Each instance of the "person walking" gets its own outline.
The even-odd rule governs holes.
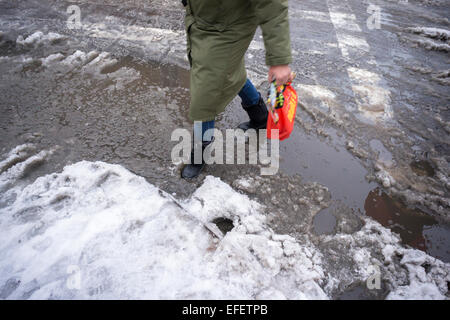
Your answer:
[[[186,10],[185,19],[185,28],[187,39],[187,54],[190,66],[190,94],[189,117],[194,123],[193,133],[194,137],[190,161],[181,171],[182,178],[188,179],[197,177],[204,168],[203,150],[215,140],[208,130],[214,128],[216,116],[225,110],[224,109],[238,94],[242,101],[242,106],[249,116],[249,121],[240,124],[238,128],[244,130],[253,129],[257,130],[266,128],[268,110],[261,95],[247,77],[245,67],[245,54],[253,38],[258,26],[261,28],[265,47],[265,63],[269,67],[268,82],[275,80],[279,86],[291,81],[291,70],[289,65],[292,61],[288,15],[288,0],[181,0]],[[200,159],[194,159],[195,142],[200,144],[202,154]]]

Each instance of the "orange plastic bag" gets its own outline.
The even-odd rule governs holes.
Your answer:
[[[278,139],[283,140],[288,138],[293,130],[298,100],[297,93],[290,83],[275,88],[275,82],[273,82],[270,89],[269,87],[268,100],[269,115],[267,123],[267,138],[272,140],[272,133],[271,129],[278,129],[279,131]]]

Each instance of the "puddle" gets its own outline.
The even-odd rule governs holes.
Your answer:
[[[332,208],[330,207],[320,211],[320,212],[316,214],[313,220],[313,228],[315,234],[319,235],[328,234],[332,234],[335,229],[337,220],[335,216],[331,213]]]
[[[66,77],[56,77],[57,73],[45,69],[35,60],[21,70],[21,74],[6,74],[14,68],[0,63],[0,88],[2,117],[0,117],[0,150],[6,150],[23,143],[27,136],[38,133],[40,138],[35,140],[39,151],[58,145],[56,152],[39,170],[34,170],[28,180],[46,173],[60,171],[64,165],[81,160],[98,160],[120,164],[165,190],[178,196],[187,195],[195,189],[195,185],[181,180],[176,168],[167,156],[171,152],[170,133],[177,127],[190,128],[191,124],[187,117],[189,72],[182,68],[150,62],[155,52],[142,50],[143,63],[130,58],[122,58],[118,63],[100,70],[104,80],[94,79],[80,73],[71,73]],[[300,174],[303,182],[317,182],[329,188],[333,203],[339,202],[356,212],[363,212],[400,234],[404,243],[424,251],[444,261],[449,261],[450,228],[416,209],[409,209],[388,197],[373,183],[366,182],[367,171],[356,158],[344,148],[346,141],[330,133],[331,140],[306,133],[297,125],[290,139],[280,144],[280,171],[289,175]],[[391,74],[389,82],[393,95],[408,97],[392,101],[395,113],[407,135],[413,132],[420,133],[417,138],[425,141],[423,149],[433,146],[441,154],[447,153],[445,142],[439,139],[445,127],[436,125],[430,116],[444,112],[442,102],[445,97],[445,86],[431,86],[423,81],[423,75],[409,76],[405,73]],[[307,59],[298,59],[294,67],[305,71],[303,80],[335,89],[339,97],[337,112],[349,104],[348,93],[352,93],[351,82],[341,75],[340,69],[347,64],[334,49],[338,44],[331,38],[326,41],[335,45],[318,55],[317,61],[329,59],[333,65],[304,62],[315,58],[310,54]],[[164,4],[153,4],[139,21],[144,25],[164,29],[182,30],[182,9],[166,11]],[[36,3],[40,10],[25,10],[13,6],[2,13],[7,28],[7,13],[16,20],[20,17],[22,33],[26,24],[47,24],[56,13]],[[316,234],[328,234],[336,232],[336,219],[340,221],[339,211],[332,206],[314,215],[313,230]],[[129,17],[140,17],[134,13],[142,9],[121,10],[100,4],[88,8],[94,13],[99,13],[91,21],[102,15],[109,17],[118,16],[121,24],[126,25]],[[378,160],[387,166],[395,165],[392,152],[398,162],[398,151],[374,138],[369,144],[373,154],[377,154]],[[377,298],[381,293],[366,290],[365,283],[355,283],[340,294],[339,299],[364,299]],[[65,54],[74,48],[39,48],[36,53],[17,50],[12,41],[0,49],[6,55],[34,55],[43,53],[39,59],[60,51]],[[408,163],[416,175],[432,177],[440,175],[439,168],[424,160],[411,162],[398,163],[409,170]],[[231,169],[217,166],[205,172],[232,181],[238,177],[251,177],[251,170]],[[239,105],[237,110],[231,110],[217,125],[234,126],[246,117]],[[417,61],[396,60],[408,64],[432,61],[436,70],[445,70],[445,60],[416,54]],[[373,42],[377,61],[390,61],[392,57],[385,56],[385,47]],[[139,81],[123,82],[128,74],[122,67],[137,70],[141,77]],[[233,221],[221,219],[214,221],[223,232],[229,231]],[[380,70],[390,72],[398,66],[388,63],[378,63]],[[106,49],[115,52],[130,52],[122,48],[131,42]],[[415,101],[418,111],[404,107],[404,101]],[[257,57],[248,61],[253,70],[259,69]],[[103,40],[94,40],[96,49],[103,46]],[[331,28],[319,33],[335,35]],[[345,121],[346,128],[353,127],[353,122]],[[142,52],[138,44],[131,52]],[[297,47],[305,45],[305,41],[296,41]],[[324,16],[328,16],[328,8],[324,5]],[[293,214],[291,205],[285,214]],[[357,134],[353,134],[356,143],[360,138]],[[182,54],[184,58],[184,46],[180,44]],[[26,13],[33,12],[32,20]],[[417,83],[426,84],[422,89]],[[271,180],[271,187],[278,186]],[[322,27],[333,23],[321,23]],[[432,108],[421,108],[425,104]],[[299,218],[292,222],[301,223]],[[323,5],[316,3],[312,7]]]
[[[408,208],[399,202],[391,198],[378,187],[369,193],[365,202],[365,213],[386,227],[399,234],[403,243],[424,251],[430,255],[439,259],[445,262],[450,262],[450,227],[440,223],[432,217],[416,209],[412,209]]]
[[[369,143],[370,147],[377,155],[378,160],[382,163],[387,167],[392,167],[394,163],[393,164],[393,159],[392,155],[386,148],[381,141],[380,141],[376,139],[372,139]]]
[[[31,179],[44,174],[61,170],[64,165],[82,160],[99,160],[122,165],[170,193],[187,196],[197,186],[181,181],[169,157],[172,145],[168,143],[172,130],[178,127],[189,128],[192,124],[187,120],[189,72],[177,66],[138,61],[131,58],[122,58],[116,63],[102,69],[101,74],[108,78],[91,78],[88,74],[74,73],[55,82],[54,72],[50,69],[8,75],[8,84],[0,92],[5,97],[1,104],[5,106],[4,116],[0,120],[0,130],[4,137],[0,144],[0,149],[6,150],[23,143],[24,136],[38,132],[42,138],[38,141],[40,150],[56,145],[60,146],[51,159],[38,170],[34,170]],[[365,179],[367,171],[355,157],[345,149],[345,141],[328,128],[330,140],[306,133],[298,124],[289,139],[280,143],[280,171],[289,175],[301,174],[302,182],[317,182],[329,188],[333,202],[337,201],[356,212],[366,210],[367,214],[401,234],[403,241],[448,262],[449,230],[430,217],[423,215],[419,220],[397,221],[398,217],[393,209],[384,203],[388,201],[372,192],[378,185]],[[313,230],[317,235],[335,233],[337,221],[331,206],[315,215],[313,222]],[[126,77],[117,71],[133,69],[140,73],[139,81],[125,82],[121,89],[108,89],[113,76]],[[392,156],[379,140],[372,140],[369,144],[383,162],[392,163]],[[413,167],[427,175],[433,175],[432,166],[426,162],[416,162]],[[378,208],[383,205],[389,207],[390,217],[383,222]],[[227,170],[223,174],[236,178],[241,172]],[[218,221],[224,231],[229,230],[232,224]],[[216,167],[209,173],[220,177],[221,170]],[[239,123],[232,118],[223,120],[222,126],[232,120]],[[10,72],[10,67],[4,64],[0,67]],[[24,90],[9,90],[9,88],[17,86]],[[25,89],[28,95],[23,95]]]
[[[387,294],[386,290],[383,283],[382,284],[380,289],[368,289],[366,283],[358,283],[351,286],[337,296],[337,300],[381,300],[385,298]]]
[[[5,151],[23,143],[30,137],[39,137],[31,140],[41,150],[57,147],[55,153],[41,166],[32,172],[28,179],[33,180],[39,176],[61,170],[65,165],[83,160],[102,161],[121,164],[135,173],[150,180],[158,186],[168,185],[175,186],[169,192],[181,192],[191,189],[185,185],[177,186],[178,175],[173,174],[173,165],[170,160],[170,152],[173,145],[170,141],[171,132],[178,127],[188,127],[187,110],[189,99],[189,72],[177,66],[146,62],[130,58],[124,58],[103,69],[101,74],[82,73],[81,68],[65,76],[55,77],[57,68],[48,68],[20,74],[14,71],[14,65],[0,64],[1,81],[0,94],[3,98],[0,104],[4,114],[0,119],[0,150]],[[140,75],[137,80],[129,81],[128,70]],[[113,81],[122,85],[110,88]]]
[[[431,164],[431,163],[425,160],[417,160],[410,163],[410,166],[414,173],[420,176],[424,176],[433,177],[435,174],[435,170]]]
[[[339,200],[350,208],[363,210],[364,206],[364,200],[366,196],[376,185],[374,182],[368,182],[365,178],[367,171],[354,156],[349,153],[343,146],[345,142],[339,141],[340,138],[335,135],[331,135],[333,145],[328,144],[325,140],[321,140],[319,137],[305,133],[301,128],[296,128],[289,139],[284,142],[280,143],[280,169],[286,173],[292,175],[297,173],[301,175],[304,181],[315,181],[327,187],[331,193],[333,200]]]

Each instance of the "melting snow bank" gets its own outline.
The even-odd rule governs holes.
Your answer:
[[[219,179],[209,176],[190,198],[181,202],[118,165],[83,161],[64,168],[63,172],[46,175],[27,185],[10,187],[0,195],[0,299],[69,299],[80,298],[103,299],[112,298],[177,299],[327,299],[346,280],[334,274],[321,251],[307,239],[297,240],[289,236],[276,234],[265,223],[264,209],[260,204],[237,192]],[[382,278],[389,283],[391,290],[388,298],[423,298],[446,299],[450,266],[419,251],[401,248],[398,237],[375,222],[367,220],[364,228],[355,234],[330,236],[324,241],[340,245],[354,262],[353,280],[365,281],[369,276],[368,265],[380,264]],[[30,145],[15,148],[2,163],[1,180],[17,176],[27,158],[24,154]],[[234,228],[219,241],[203,224],[219,217],[233,219]],[[380,252],[380,258],[374,254],[374,249]]]
[[[418,38],[406,38],[422,47],[426,48],[428,50],[432,50],[448,52],[450,51],[450,47],[449,40],[450,31],[443,29],[438,28],[422,27],[412,27],[408,28],[405,28],[405,31],[417,35],[422,36]],[[434,40],[427,39],[429,38]]]
[[[428,37],[444,41],[446,41],[450,39],[450,33],[448,30],[436,28],[418,27],[415,27],[411,28],[407,28],[407,30],[413,33],[417,34],[421,34]]]
[[[207,177],[204,183],[187,202],[180,203],[167,194],[120,166],[97,162],[93,163],[83,161],[67,167],[61,173],[44,176],[22,189],[10,189],[4,197],[12,199],[0,212],[0,298],[18,299],[109,298],[181,299],[226,298],[289,298],[293,299],[328,298],[317,282],[324,277],[319,255],[313,255],[307,248],[299,246],[292,237],[276,235],[265,226],[260,205],[235,191],[217,178]],[[219,242],[198,220],[224,215],[233,216],[237,226]]]
[[[21,35],[19,35],[16,41],[16,43],[24,46],[35,46],[43,44],[52,43],[66,39],[67,37],[59,34],[57,33],[51,32],[46,35],[42,32],[38,31],[25,38]]]
[[[390,291],[385,299],[448,299],[448,287],[450,283],[450,265],[430,256],[419,250],[401,247],[399,237],[373,220],[366,218],[365,224],[361,230],[353,234],[339,234],[335,236],[327,236],[322,244],[323,250],[323,255],[327,254],[331,256],[330,261],[337,260],[342,260],[342,255],[346,255],[346,259],[355,266],[355,270],[341,270],[337,272],[330,270],[335,279],[330,284],[337,279],[343,283],[372,278],[376,271],[377,266],[382,279],[386,284]],[[329,269],[333,269],[332,264]]]

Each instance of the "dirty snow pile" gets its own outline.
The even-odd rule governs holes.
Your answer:
[[[449,41],[450,31],[445,29],[429,27],[411,27],[404,29],[408,32],[420,36],[419,38],[408,39],[415,43],[429,50],[434,50],[448,52],[450,51],[450,43]]]
[[[413,28],[408,28],[409,31],[416,34],[422,34],[428,37],[439,40],[446,41],[450,39],[450,32],[447,30],[438,28],[422,27],[415,27]]]
[[[35,46],[48,43],[52,43],[68,38],[65,36],[57,33],[51,32],[47,34],[45,34],[41,31],[37,31],[32,34],[24,38],[22,35],[19,35],[16,41],[17,44],[25,46]]]
[[[22,56],[20,62],[25,65],[38,65],[52,72],[69,73],[79,73],[100,80],[108,80],[111,84],[105,89],[110,90],[121,90],[127,85],[141,78],[140,72],[132,68],[119,65],[119,61],[108,52],[99,52],[95,50],[87,52],[80,50],[74,50],[71,52],[55,52],[40,58],[33,57],[26,55]],[[70,41],[69,37],[53,32],[45,33],[41,31],[37,31],[27,36],[19,35],[16,41],[16,45],[31,48],[35,48],[39,46],[50,45]]]
[[[123,66],[119,68],[117,59],[111,57],[111,54],[107,52],[98,52],[94,50],[89,52],[84,52],[80,50],[76,50],[75,52],[67,56],[60,53],[56,53],[40,59],[40,62],[43,66],[52,70],[58,70],[64,72],[79,72],[83,74],[92,76],[99,80],[109,80],[115,83],[106,89],[123,89],[125,85],[141,78],[140,72],[134,69]],[[108,71],[108,69],[118,69],[114,71]]]
[[[16,299],[111,298],[177,299],[190,298],[288,298],[293,299],[328,298],[317,282],[324,277],[320,264],[320,255],[298,245],[292,237],[276,235],[263,225],[264,217],[259,214],[260,206],[216,178],[208,177],[190,200],[182,203],[120,166],[98,162],[94,163],[83,161],[67,167],[61,173],[44,176],[24,188],[16,187],[5,192],[0,200],[0,298]],[[233,216],[237,227],[219,242],[198,220],[219,216]]]
[[[406,299],[447,299],[448,291],[448,286],[450,282],[450,265],[430,256],[424,252],[416,249],[403,248],[399,237],[370,218],[365,218],[365,225],[357,233],[330,235],[325,237],[323,245],[331,244],[332,250],[339,255],[345,255],[349,262],[354,265],[354,269],[346,270],[340,270],[340,273],[334,275],[328,285],[333,285],[336,280],[342,283],[350,283],[358,280],[363,282],[374,274],[373,267],[379,266],[381,277],[391,290],[385,298],[389,300]],[[329,250],[327,254],[334,255]]]
[[[65,167],[62,172],[42,176],[29,185],[20,178],[31,168],[29,163],[39,158],[42,162],[52,153],[43,151],[33,156],[33,145],[23,145],[12,150],[0,164],[0,180],[3,184],[0,202],[0,299],[11,299],[240,299],[328,299],[342,280],[328,273],[323,254],[310,242],[301,244],[291,236],[275,234],[266,224],[262,206],[215,177],[207,176],[203,183],[189,199],[180,201],[118,165],[83,161]],[[371,247],[382,246],[385,267],[383,275],[395,288],[387,298],[422,298],[445,299],[449,266],[428,256],[420,251],[401,248],[396,237],[375,222],[368,222],[365,227],[354,235],[337,235],[325,240],[341,244],[356,263],[357,274],[363,279],[368,276],[366,267],[375,260],[371,258]],[[220,240],[204,225],[219,216],[233,220],[234,228]],[[403,256],[400,264],[393,262],[399,254]]]

